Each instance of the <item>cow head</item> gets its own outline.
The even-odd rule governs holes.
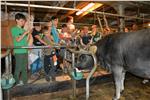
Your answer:
[[[90,52],[96,55],[97,61],[98,64],[102,67],[109,71],[111,71],[109,67],[109,65],[106,61],[105,63],[106,59],[105,61],[107,53],[108,48],[107,50],[107,48],[109,47],[109,42],[111,38],[109,36],[100,40],[92,46],[90,47],[89,48],[89,52]],[[93,67],[94,65],[94,61],[91,55],[87,55],[83,54],[79,57],[79,61],[77,65],[78,66],[80,66],[78,67],[85,69],[83,68]]]
[[[79,56],[78,63],[77,62],[76,67],[78,67],[80,69],[91,69],[94,65],[94,61],[92,55],[84,54],[83,54]],[[95,54],[97,50],[97,47],[96,46],[92,46],[88,48],[89,52],[93,54]]]

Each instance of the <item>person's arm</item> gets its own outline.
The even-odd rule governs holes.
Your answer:
[[[15,32],[17,32],[17,29],[16,28],[12,28],[11,31],[13,38],[14,39],[18,42],[19,42],[29,33],[27,32],[22,33],[24,34],[19,35]]]
[[[89,44],[92,44],[93,42],[93,38],[95,37],[91,36],[91,38]]]
[[[86,46],[85,45],[82,40],[82,38],[80,38],[80,42],[82,46]]]
[[[33,38],[31,34],[29,34],[27,39],[28,43],[28,46],[32,46],[33,44]]]
[[[44,35],[50,40],[48,41],[53,41],[53,39],[51,35],[49,34]]]
[[[93,40],[92,36],[88,36],[89,40],[88,44],[86,45],[88,45],[92,44],[92,40]]]
[[[39,40],[39,41],[45,45],[47,45],[47,43],[43,40],[41,39],[39,35],[35,35],[34,37]]]
[[[24,32],[21,36],[16,37],[16,41],[19,42],[28,34],[28,32]]]

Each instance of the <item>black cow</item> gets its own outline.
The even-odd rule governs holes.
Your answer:
[[[140,77],[147,79],[150,79],[150,29],[144,29],[146,30],[142,30],[135,32],[131,32],[127,33],[121,32],[109,35],[98,41],[95,45],[97,47],[96,54],[97,59],[101,66],[102,66],[109,70],[113,74],[116,90],[114,100],[118,100],[120,97],[120,91],[121,93],[124,89],[124,85],[125,73],[128,72]],[[93,63],[92,57],[91,59],[89,59],[88,63],[91,62]],[[85,62],[84,60],[84,64],[85,66]]]

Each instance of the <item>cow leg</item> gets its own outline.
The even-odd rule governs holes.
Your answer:
[[[120,96],[121,88],[123,88],[122,85],[123,81],[123,77],[122,73],[123,71],[123,67],[121,66],[117,66],[119,67],[113,67],[113,74],[115,85],[115,91],[116,89],[115,94],[115,98],[114,96],[113,100],[119,100]]]
[[[121,91],[122,93],[124,89],[124,85],[125,75],[125,71],[122,72],[121,85]]]

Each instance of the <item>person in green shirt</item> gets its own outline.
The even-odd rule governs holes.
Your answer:
[[[93,41],[92,42],[94,43],[101,39],[101,35],[98,31],[97,29],[97,25],[92,25],[91,29],[92,27],[92,35]]]
[[[14,47],[19,46],[25,46],[32,45],[33,39],[31,34],[29,34],[31,30],[29,31],[25,31],[23,28],[25,24],[26,20],[26,17],[22,14],[21,13],[17,13],[15,16],[16,26],[15,26],[11,28],[11,32],[12,34]],[[14,77],[16,81],[16,84],[19,84],[19,82],[22,82],[23,80],[23,84],[27,83],[28,77],[27,79],[27,74],[28,58],[28,50],[26,49],[14,49],[15,61],[16,61],[15,66],[15,70]],[[21,77],[22,81],[20,81],[20,79]],[[18,76],[22,76],[20,77]]]

